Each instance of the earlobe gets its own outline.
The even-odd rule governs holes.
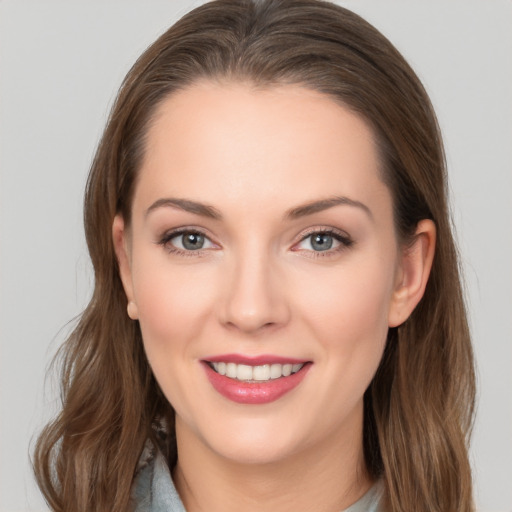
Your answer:
[[[389,327],[396,327],[404,322],[410,315],[423,296],[430,273],[435,252],[436,234],[436,228],[434,222],[429,219],[424,219],[418,223],[413,242],[402,250],[402,255],[400,269],[392,299],[388,321]]]
[[[120,214],[115,216],[112,228],[112,234],[114,247],[118,263],[120,275],[128,302],[127,307],[127,313],[130,318],[134,320],[138,319],[137,305],[134,299],[132,279],[131,265],[128,236],[124,220]]]
[[[137,320],[138,318],[138,311],[137,306],[134,301],[129,301],[127,305],[127,313],[129,317],[133,320]]]

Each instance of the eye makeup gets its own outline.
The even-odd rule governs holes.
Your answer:
[[[309,229],[300,235],[300,240],[292,246],[290,250],[294,252],[301,252],[312,258],[333,256],[352,247],[354,243],[353,239],[345,232],[331,227],[325,227],[323,228],[315,227]],[[221,249],[219,245],[213,242],[205,232],[199,228],[190,226],[185,226],[167,231],[160,236],[157,243],[163,247],[170,254],[187,257],[194,256],[205,256],[208,251]]]

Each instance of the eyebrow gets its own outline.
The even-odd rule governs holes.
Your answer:
[[[309,215],[320,212],[339,205],[346,205],[358,208],[362,210],[373,220],[373,215],[369,207],[360,201],[354,200],[344,196],[334,196],[329,198],[313,201],[308,203],[291,209],[285,214],[285,218],[296,219]]]
[[[222,217],[221,213],[214,207],[209,205],[186,199],[176,198],[161,198],[154,202],[145,212],[145,218],[153,211],[162,207],[170,207],[179,209],[198,215],[216,220],[220,220]]]
[[[346,205],[358,208],[362,210],[373,220],[373,215],[370,209],[362,202],[343,196],[334,196],[324,199],[317,200],[292,208],[285,213],[284,218],[293,220],[320,212],[339,205]],[[145,217],[158,208],[169,207],[180,209],[191,213],[216,220],[222,220],[222,214],[213,206],[187,199],[177,198],[161,198],[154,202],[145,212]]]

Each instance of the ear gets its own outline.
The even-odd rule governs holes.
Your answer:
[[[405,322],[421,299],[424,293],[431,269],[434,256],[436,239],[436,227],[432,220],[426,219],[419,222],[412,243],[405,246],[402,250],[400,266],[398,272],[390,308],[388,320],[389,327],[396,327]]]
[[[112,227],[113,242],[119,268],[121,280],[128,300],[127,313],[132,320],[138,319],[138,312],[136,303],[134,298],[131,265],[131,256],[129,248],[129,235],[125,226],[124,220],[120,214],[115,216]]]

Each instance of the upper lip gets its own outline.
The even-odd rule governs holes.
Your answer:
[[[308,360],[289,357],[266,354],[251,356],[239,354],[223,354],[204,358],[203,360],[209,362],[221,362],[241,364],[252,366],[256,366],[270,364],[303,364],[309,361]]]

